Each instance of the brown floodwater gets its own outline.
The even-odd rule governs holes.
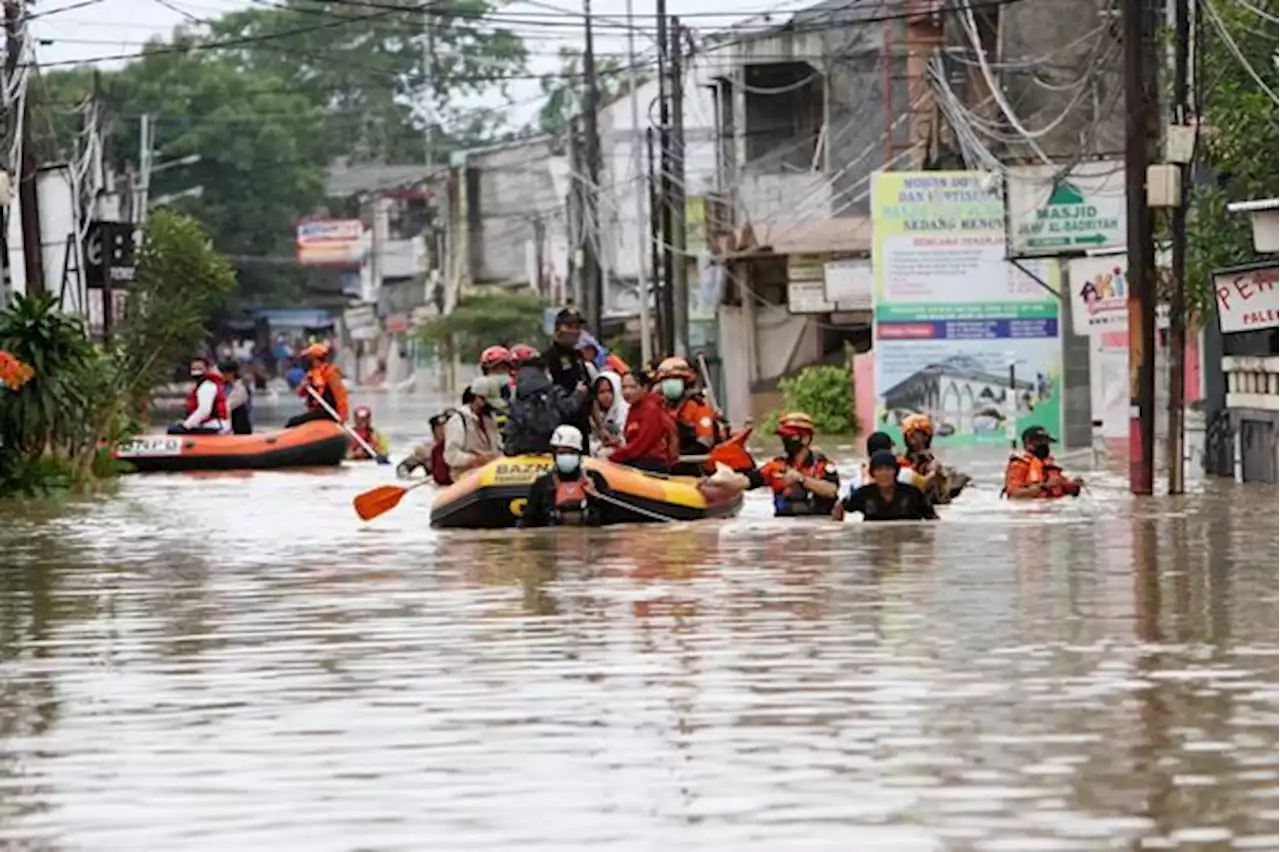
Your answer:
[[[999,452],[963,456],[979,485],[931,526],[773,520],[768,498],[753,493],[740,517],[723,522],[515,533],[435,532],[427,528],[428,488],[368,526],[354,518],[351,497],[391,476],[373,464],[320,472],[130,477],[113,494],[62,504],[4,505],[0,533],[0,849],[310,850],[928,850],[1277,849],[1277,491],[1264,487],[1193,481],[1188,497],[1132,500],[1120,470],[1089,471],[1089,454],[1065,456],[1091,479],[1087,497],[1055,505],[1011,505],[998,499]],[[372,398],[397,453],[419,438],[428,406]]]

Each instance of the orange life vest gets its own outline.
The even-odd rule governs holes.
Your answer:
[[[215,385],[216,393],[214,404],[208,416],[197,426],[204,426],[212,421],[217,420],[225,424],[230,422],[226,391],[226,383],[220,373],[207,373],[195,382],[187,398],[186,405],[186,413],[188,417],[195,413],[198,407],[198,392],[203,383],[210,382]]]
[[[1047,482],[1053,474],[1061,474],[1062,470],[1051,457],[1042,460],[1025,451],[1018,451],[1010,455],[1009,463],[1006,472],[1006,493],[1008,489],[1010,472],[1014,465],[1026,465],[1026,473],[1021,483],[1015,487]],[[1037,496],[1041,499],[1064,497],[1068,494],[1067,490],[1060,486],[1041,490]]]
[[[783,481],[783,476],[787,469],[795,470],[807,477],[821,480],[825,479],[830,463],[823,455],[810,450],[808,459],[804,464],[796,465],[785,457],[777,457],[760,468],[760,475],[774,492],[775,510],[781,514],[810,514],[814,504],[822,500],[811,493],[802,485],[789,485]],[[822,505],[817,507],[821,514],[826,512],[825,500]]]
[[[553,516],[557,525],[570,525],[581,524],[585,519],[588,506],[588,496],[585,489],[587,479],[583,476],[575,480],[566,481],[557,477],[553,505]]]

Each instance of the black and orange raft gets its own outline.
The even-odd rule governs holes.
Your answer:
[[[339,465],[347,455],[348,438],[339,424],[326,420],[307,422],[293,428],[247,435],[148,435],[118,445],[111,453],[113,458],[129,463],[135,472],[163,472],[297,468]]]
[[[663,521],[685,521],[734,516],[741,510],[743,499],[741,492],[729,493],[714,489],[706,493],[699,489],[695,478],[654,474],[592,458],[584,458],[584,467],[603,476],[612,500],[602,506],[603,522],[607,524]],[[505,528],[515,526],[526,505],[530,486],[537,477],[552,468],[551,456],[526,455],[498,459],[469,473],[437,495],[431,510],[431,526],[441,528]]]

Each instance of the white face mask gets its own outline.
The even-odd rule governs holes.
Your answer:
[[[555,456],[555,464],[560,473],[568,475],[577,471],[581,465],[581,456],[575,453],[557,453]]]

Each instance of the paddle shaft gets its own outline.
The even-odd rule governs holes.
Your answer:
[[[342,421],[338,414],[314,387],[307,385],[306,390],[320,405],[342,428],[372,458],[376,459],[379,464],[390,463],[387,457],[379,453],[352,428]]]
[[[709,404],[715,411],[723,416],[717,401],[711,379],[708,366],[705,358],[702,352],[699,352],[696,357],[702,377],[705,391]]]

